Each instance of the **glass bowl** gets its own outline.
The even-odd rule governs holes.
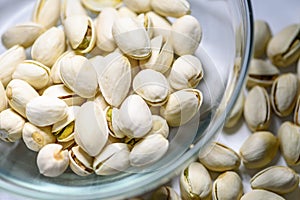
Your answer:
[[[102,176],[92,175],[85,177],[80,177],[74,174],[69,170],[59,177],[49,178],[40,175],[36,166],[36,153],[27,149],[22,140],[15,143],[7,143],[0,141],[0,187],[9,192],[20,195],[40,199],[123,199],[142,194],[168,181],[173,177],[179,174],[181,170],[197,157],[198,152],[208,143],[217,136],[225,121],[227,115],[236,100],[244,82],[250,58],[251,58],[253,21],[250,0],[236,0],[232,1],[218,0],[190,0],[192,15],[198,19],[202,27],[203,35],[201,43],[196,53],[203,65],[204,73],[204,78],[197,87],[203,92],[204,101],[199,113],[187,124],[178,128],[172,128],[169,137],[170,144],[169,149],[164,157],[152,165],[141,168],[131,168],[124,172],[111,176]],[[35,1],[31,0],[20,1],[16,0],[6,1],[0,0],[0,34],[13,25],[30,20]],[[1,44],[0,53],[4,53],[5,49]]]

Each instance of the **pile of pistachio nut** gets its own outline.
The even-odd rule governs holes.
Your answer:
[[[196,88],[204,74],[201,62],[194,54],[200,43],[202,36],[202,29],[197,19],[190,15],[190,4],[185,0],[168,0],[163,3],[159,0],[147,0],[143,1],[131,0],[122,1],[74,0],[38,0],[35,5],[32,21],[12,26],[2,34],[2,43],[7,49],[0,57],[0,138],[7,142],[14,142],[21,139],[29,149],[38,153],[36,162],[40,173],[49,177],[60,176],[69,166],[77,175],[84,176],[94,173],[98,175],[110,175],[125,171],[130,167],[142,167],[150,165],[163,157],[169,148],[169,127],[178,127],[188,122],[199,110],[203,101],[202,93]]]
[[[295,170],[300,164],[300,96],[299,91],[300,69],[300,24],[293,24],[287,26],[273,36],[268,22],[256,19],[254,35],[254,54],[250,64],[246,82],[245,92],[241,93],[234,107],[228,116],[225,127],[235,129],[242,116],[252,134],[242,143],[238,152],[228,146],[215,141],[199,153],[198,159],[183,170],[180,176],[180,197],[173,188],[162,186],[152,194],[153,199],[168,199],[177,200],[182,199],[186,200],[195,199],[232,200],[284,200],[287,195],[299,188],[299,175]],[[246,172],[251,177],[250,183],[252,190],[244,194],[244,188],[240,174]],[[279,152],[286,162],[286,167],[272,164]],[[282,122],[275,133],[270,127],[272,116]],[[298,75],[292,70],[296,66]],[[212,174],[216,177],[213,181]]]

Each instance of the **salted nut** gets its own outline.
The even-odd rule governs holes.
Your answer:
[[[78,146],[75,146],[74,148],[73,146],[69,152],[70,167],[73,172],[80,176],[86,176],[92,174],[94,171],[92,167],[93,161],[93,157],[91,157],[84,151]]]
[[[176,18],[181,17],[184,15],[189,14],[190,10],[190,5],[188,1],[186,0],[166,0],[162,2],[159,0],[152,0],[151,2],[151,6],[154,11],[159,14],[163,16],[170,17],[174,17]]]
[[[60,0],[38,0],[36,3],[35,8],[33,14],[33,22],[35,22],[42,25],[46,28],[50,28],[57,25],[60,15]]]
[[[251,191],[245,194],[241,197],[241,200],[254,200],[252,199],[259,200],[285,200],[284,198],[277,194],[266,190],[256,189],[255,190],[251,190]]]
[[[181,198],[176,192],[174,189],[168,186],[163,186],[159,188],[153,192],[152,197],[151,199],[154,200],[168,199],[169,200],[181,200]]]

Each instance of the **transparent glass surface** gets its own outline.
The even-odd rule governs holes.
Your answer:
[[[39,174],[36,164],[36,153],[27,149],[22,140],[15,143],[7,143],[0,141],[0,187],[10,192],[25,196],[41,199],[123,199],[142,194],[168,181],[179,173],[190,162],[194,160],[201,149],[208,143],[217,136],[224,123],[226,116],[234,103],[243,84],[251,55],[252,43],[252,14],[250,0],[190,0],[192,15],[198,19],[202,27],[203,35],[201,43],[196,53],[203,65],[204,77],[198,87],[203,93],[204,101],[199,113],[187,124],[178,128],[172,128],[169,137],[170,145],[167,154],[155,164],[141,168],[131,168],[114,176],[102,176],[92,175],[85,177],[79,177],[70,170],[57,178],[48,178]],[[0,0],[0,34],[13,25],[30,20],[35,1],[31,0]],[[1,44],[0,53],[4,53],[5,49]]]

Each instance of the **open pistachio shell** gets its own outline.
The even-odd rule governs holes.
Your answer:
[[[47,28],[49,28],[55,26],[58,22],[60,15],[60,0],[38,0],[36,3],[33,15],[33,22],[35,22],[42,25]]]
[[[152,25],[153,33],[153,37],[162,36],[165,42],[168,39],[171,33],[172,27],[170,22],[165,18],[161,16],[154,12],[150,11],[151,12],[147,12],[146,15],[147,16],[150,18]]]
[[[190,5],[188,1],[186,0],[166,0],[162,1],[158,0],[152,0],[151,2],[151,6],[154,11],[159,14],[163,16],[170,17],[174,17],[176,18],[181,17],[184,15],[189,14],[190,10]]]
[[[104,112],[106,113],[106,117],[108,125],[110,136],[114,137],[115,138],[124,138],[125,136],[125,134],[121,131],[119,125],[118,127],[119,115],[119,109],[108,106],[105,110]]]
[[[97,105],[101,107],[102,110],[104,110],[108,107],[109,107],[108,103],[106,102],[103,96],[100,92],[98,92],[95,97],[90,98],[86,101],[94,101]]]
[[[61,12],[60,17],[63,24],[64,24],[65,19],[70,16],[79,15],[87,15],[87,13],[83,6],[82,7],[81,0],[62,0]]]
[[[255,189],[243,195],[240,200],[271,200],[285,200],[284,198],[277,194],[266,190],[259,189]]]
[[[228,114],[226,121],[224,126],[227,128],[231,128],[235,126],[237,124],[243,113],[243,108],[245,99],[245,95],[244,95],[243,91],[242,91],[239,96],[232,109]]]
[[[143,13],[139,15],[138,14],[137,18],[144,26],[149,36],[149,38],[152,38],[153,37],[153,33],[152,24],[151,18]]]
[[[181,198],[172,187],[166,186],[161,186],[161,187],[154,191],[151,198],[153,200],[181,200]]]
[[[151,130],[149,131],[147,135],[156,134],[160,134],[166,138],[168,138],[169,132],[169,127],[166,120],[160,116],[158,115],[152,115],[152,119],[153,123]]]
[[[265,55],[268,43],[272,36],[272,33],[268,23],[266,21],[260,20],[255,20],[254,25],[254,57],[257,58],[261,57],[264,55]]]
[[[54,84],[58,84],[63,83],[61,78],[60,71],[60,67],[62,60],[68,57],[68,56],[72,56],[76,54],[72,51],[67,51],[61,55],[56,61],[53,65],[50,71],[50,74],[51,80]]]
[[[8,101],[6,95],[5,89],[1,81],[0,82],[0,112],[6,109],[8,105]]]
[[[297,100],[297,101],[294,112],[294,122],[296,125],[300,125],[300,95],[298,95]]]
[[[142,1],[138,0],[123,0],[124,4],[131,10],[137,13],[143,13],[151,10],[151,0],[146,0]]]
[[[69,152],[70,167],[73,172],[80,176],[85,176],[89,175],[93,173],[92,162],[93,164],[93,158],[91,157],[84,151],[78,146],[74,146],[76,147],[72,147],[72,148]]]
[[[110,7],[117,8],[121,6],[122,4],[122,0],[81,0],[82,4],[88,9],[95,12],[100,12],[104,9]]]

